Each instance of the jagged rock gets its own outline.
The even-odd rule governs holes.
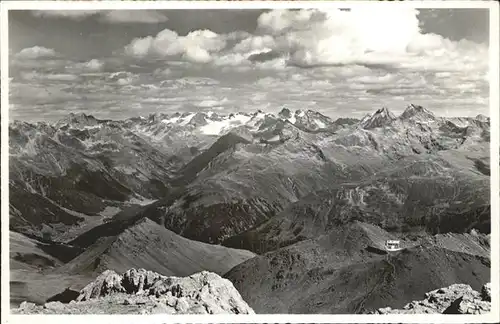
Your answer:
[[[460,309],[460,305],[463,299],[463,297],[460,297],[451,303],[451,305],[443,311],[443,314],[459,314],[461,313]]]
[[[385,107],[383,107],[375,112],[373,115],[368,118],[362,120],[361,122],[361,126],[365,129],[370,129],[377,128],[389,125],[397,118]]]
[[[174,314],[176,313],[175,309],[170,306],[164,304],[160,302],[156,302],[154,306],[151,311],[151,314]]]
[[[392,309],[389,307],[377,309],[376,313],[381,314],[414,314],[425,313],[436,314],[440,313],[447,314],[482,314],[491,311],[491,295],[489,295],[490,300],[488,300],[488,290],[490,283],[484,285],[481,293],[474,290],[468,285],[462,284],[455,284],[448,287],[434,290],[425,294],[425,300],[414,301],[404,306],[403,309]]]
[[[287,119],[292,117],[291,111],[287,108],[283,108],[279,113],[278,116],[281,118]]]
[[[491,283],[486,283],[482,288],[481,293],[481,297],[484,301],[488,301],[491,302]]]
[[[487,122],[491,119],[490,118],[482,114],[478,114],[475,119],[476,119],[483,122]]]
[[[130,294],[136,293],[139,294],[143,293],[145,289],[149,289],[157,280],[166,277],[154,272],[143,269],[129,269],[123,276],[122,285],[127,293]]]
[[[44,308],[56,311],[63,311],[64,309],[64,304],[63,304],[60,302],[49,302],[44,304]]]
[[[26,303],[21,304],[20,308],[12,310],[14,313],[27,314],[37,313],[60,314],[91,314],[96,313],[171,314],[253,314],[254,312],[243,299],[230,281],[222,278],[217,274],[206,271],[196,273],[188,277],[167,277],[154,272],[143,269],[131,269],[121,275],[109,270],[105,271],[93,282],[87,285],[81,292],[76,302],[65,304],[58,302],[51,302],[42,306]]]
[[[435,119],[435,117],[433,113],[426,109],[421,106],[410,104],[402,114],[401,113],[400,119],[405,120],[412,119],[421,120],[419,121],[431,120]]]
[[[36,304],[34,303],[29,302],[25,301],[24,301],[20,304],[19,309],[22,310],[28,310],[32,309],[36,307]]]
[[[189,125],[198,126],[203,126],[207,124],[208,124],[207,119],[207,117],[205,113],[196,113],[191,119],[189,122]]]
[[[77,301],[83,301],[107,295],[114,292],[126,292],[122,285],[122,277],[115,272],[111,270],[107,270],[97,277],[97,279],[82,289],[79,296],[78,295]]]

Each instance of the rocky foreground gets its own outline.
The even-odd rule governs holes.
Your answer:
[[[86,286],[79,292],[68,290],[56,296],[42,306],[27,302],[23,302],[19,308],[11,310],[15,314],[254,314],[253,309],[246,303],[230,281],[210,272],[205,271],[194,274],[188,277],[169,277],[143,269],[131,269],[121,275],[111,270],[107,270]],[[423,313],[434,314],[440,313],[447,314],[483,314],[491,311],[491,286],[488,282],[482,287],[481,292],[474,291],[469,285],[461,284],[455,284],[448,287],[434,290],[425,294],[425,299],[420,301],[414,301],[406,305],[401,309],[381,308],[371,314],[419,314]]]
[[[253,314],[254,312],[242,298],[229,280],[221,278],[219,275],[205,271],[194,274],[188,277],[167,277],[154,272],[141,269],[130,269],[122,275],[110,270],[104,272],[79,292],[73,292],[76,297],[67,304],[60,301],[52,301],[42,305],[36,305],[32,303],[23,302],[18,309],[11,310],[15,314],[222,314]],[[63,294],[52,299],[66,299],[72,292],[68,290]]]
[[[434,290],[425,294],[425,300],[414,301],[404,306],[403,309],[380,308],[374,313],[379,314],[423,314],[421,313],[435,314],[439,313],[446,314],[470,314],[474,315],[487,313],[491,311],[491,284],[487,283],[482,287],[481,292],[474,291],[469,285],[461,284],[455,284],[448,287]]]

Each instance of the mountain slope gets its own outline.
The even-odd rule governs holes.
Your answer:
[[[408,249],[389,255],[382,255],[371,248],[377,245],[383,245],[392,235],[371,225],[360,223],[354,223],[334,229],[327,234],[258,256],[237,266],[224,276],[232,281],[243,297],[257,313],[360,313],[387,306],[400,307],[430,290],[460,282],[467,283],[477,289],[489,280],[490,270],[489,253],[486,247],[481,254],[453,251],[445,245],[438,246],[427,240],[407,242]],[[457,237],[461,241],[468,242],[471,237]]]
[[[425,230],[430,233],[450,232],[467,233],[474,227],[485,233],[489,233],[490,223],[489,178],[474,169],[467,172],[463,168],[460,172],[451,167],[446,160],[425,158],[411,158],[413,163],[404,159],[387,169],[383,169],[365,180],[338,184],[327,190],[317,191],[303,197],[273,217],[254,228],[225,240],[223,244],[227,246],[248,249],[258,253],[262,253],[322,234],[328,233],[331,229],[354,220],[369,222],[391,232],[408,232]],[[474,164],[469,162],[472,169]]]
[[[11,210],[15,216],[11,218],[11,229],[33,235],[40,232],[41,224],[52,228],[53,240],[73,226],[85,223],[93,218],[101,219],[108,209],[120,209],[129,207],[134,201],[161,197],[168,192],[168,181],[173,167],[169,157],[155,149],[144,140],[112,121],[98,120],[91,116],[83,115],[73,115],[53,125],[42,123],[32,124],[20,122],[12,122],[9,127],[10,165]]]
[[[82,254],[56,270],[59,273],[69,273],[76,274],[101,272],[107,269],[123,272],[130,268],[146,268],[167,275],[186,276],[202,270],[206,270],[221,274],[226,272],[236,265],[254,256],[250,251],[238,250],[189,240],[174,233],[144,217],[115,236],[104,236],[100,238],[93,244],[87,247]]]

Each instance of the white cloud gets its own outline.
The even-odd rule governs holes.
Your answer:
[[[107,78],[108,80],[113,82],[117,84],[118,85],[123,86],[130,85],[134,83],[139,79],[138,75],[136,75],[130,72],[124,71],[120,71],[122,72],[117,72],[110,74]]]
[[[104,62],[100,60],[96,59],[91,59],[90,61],[84,62],[75,63],[68,66],[67,65],[67,70],[75,72],[98,72],[102,70],[104,66]]]
[[[82,20],[90,16],[99,16],[100,21],[112,23],[160,23],[165,22],[169,19],[165,15],[159,12],[150,10],[114,10],[110,11],[102,10],[37,10],[32,12],[33,16],[48,18],[62,18],[76,20]]]
[[[420,29],[417,10],[403,7],[354,8],[349,11],[334,10],[273,10],[262,14],[258,19],[258,27],[254,35],[243,32],[233,32],[229,34],[216,34],[209,30],[195,31],[183,37],[167,29],[154,36],[135,39],[124,49],[127,54],[137,57],[176,57],[185,61],[205,63],[210,62],[218,66],[231,66],[238,67],[251,65],[264,69],[282,69],[286,66],[296,65],[301,67],[339,65],[348,65],[384,66],[393,69],[428,71],[454,71],[464,69],[471,71],[487,71],[487,45],[477,44],[467,41],[453,41],[434,34],[423,34]]]
[[[269,32],[273,34],[278,34],[282,32],[287,29],[305,29],[309,23],[321,16],[322,14],[321,12],[314,10],[300,10],[296,11],[286,10],[273,10],[268,12],[261,14],[258,19],[258,27],[265,32]]]
[[[161,13],[155,11],[145,10],[115,10],[102,14],[102,20],[114,23],[160,23],[168,21],[168,17]]]
[[[259,28],[275,38],[276,47],[273,49],[288,53],[292,62],[301,65],[342,64],[348,64],[363,60],[364,56],[371,53],[387,55],[389,53],[403,54],[408,44],[414,36],[419,33],[417,13],[414,9],[390,9],[386,8],[374,9],[355,8],[349,11],[333,10],[322,11],[314,10],[284,11],[273,11],[262,14],[258,19]]]
[[[81,20],[89,16],[95,15],[100,12],[97,10],[36,10],[31,12],[34,16],[38,17],[49,18],[66,18],[76,20]]]
[[[58,56],[54,49],[52,49],[40,46],[34,46],[32,47],[23,49],[15,55],[15,58],[22,59],[27,59],[48,58],[54,57]]]
[[[195,62],[206,63],[212,59],[212,53],[216,53],[223,49],[226,45],[226,38],[208,30],[199,30],[191,32],[185,36],[180,36],[175,32],[166,28],[154,37],[149,36],[144,38],[135,38],[125,49],[125,53],[138,57],[144,57],[149,55],[162,57],[179,56],[189,61]]]

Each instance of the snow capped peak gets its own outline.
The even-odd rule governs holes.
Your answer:
[[[288,123],[302,129],[315,131],[328,128],[333,122],[330,118],[312,110],[303,111],[301,110],[292,111],[285,107],[277,113],[269,113],[259,110],[253,113],[237,112],[226,114],[218,114],[212,111],[203,112],[203,111],[167,114],[161,112],[150,114],[147,119],[131,118],[127,120],[127,127],[132,127],[141,129],[146,133],[154,133],[156,138],[161,139],[161,134],[168,134],[173,128],[181,130],[185,128],[185,131],[194,132],[209,135],[223,135],[236,127],[242,126],[247,127],[250,131],[260,132],[273,127],[278,123]]]
[[[213,119],[206,119],[206,124],[200,128],[201,132],[207,135],[222,135],[227,132],[234,128],[239,126],[246,125],[250,121],[256,117],[251,115],[240,113],[232,113],[227,116],[221,116],[221,118],[215,120]]]
[[[292,124],[296,124],[297,120],[297,116],[296,112],[294,115],[288,108],[283,108],[278,114],[278,118],[284,121],[287,121],[291,123]]]
[[[381,127],[391,124],[394,119],[396,119],[396,117],[385,107],[378,109],[373,115],[365,117],[361,122],[361,126],[365,129],[369,129]]]
[[[371,118],[371,114],[367,114],[360,120],[360,124],[364,124],[365,122]]]
[[[389,110],[388,108],[384,107],[377,110],[374,115],[379,115],[384,117],[388,117],[389,118],[394,119],[395,117]]]
[[[400,119],[405,120],[411,119],[426,120],[431,120],[435,119],[435,117],[433,113],[426,109],[421,106],[410,104],[400,116]]]

